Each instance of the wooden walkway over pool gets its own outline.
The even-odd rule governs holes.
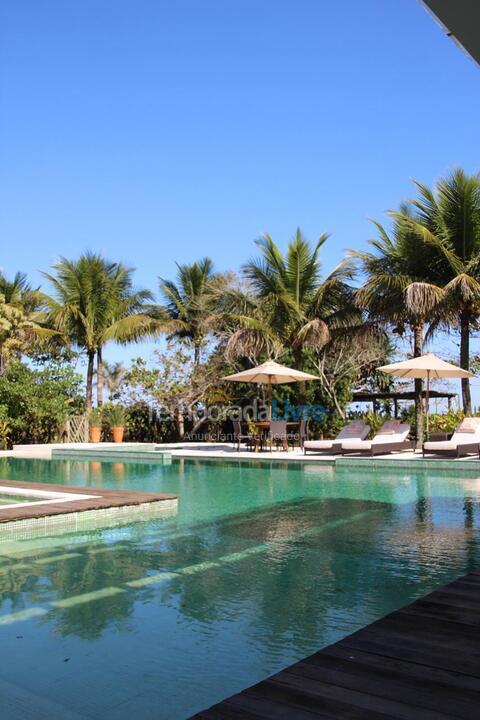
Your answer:
[[[0,524],[15,521],[24,521],[73,513],[80,513],[91,511],[107,510],[117,508],[133,508],[145,505],[177,500],[177,496],[173,494],[136,492],[122,489],[109,489],[94,487],[75,487],[53,484],[0,480],[0,487],[9,488],[12,492],[17,489],[29,492],[33,500],[43,500],[45,504],[26,504],[15,507],[0,507]],[[72,495],[72,501],[65,501],[66,497],[60,502],[54,498],[49,499],[38,495],[39,492],[48,492],[65,496]],[[3,496],[8,499],[8,495]]]
[[[260,720],[275,718],[286,720],[385,720],[390,717],[405,720],[478,720],[480,716],[480,572],[473,572],[374,623],[263,681],[194,716],[196,720]]]

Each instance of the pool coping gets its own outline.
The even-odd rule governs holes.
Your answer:
[[[116,448],[84,448],[80,449],[70,448],[53,448],[51,455],[51,459],[93,460],[100,459],[115,461],[134,460],[160,461],[162,463],[169,463],[172,457],[170,451],[166,450],[144,449],[146,450],[135,448],[130,449]]]
[[[36,504],[26,504],[21,507],[5,508],[0,508],[0,527],[5,524],[15,522],[27,522],[79,513],[117,510],[122,509],[133,509],[156,504],[176,502],[178,498],[176,494],[160,493],[149,493],[123,490],[83,487],[76,487],[53,484],[18,481],[2,481],[1,485],[14,489],[25,489],[31,491],[33,495],[40,490],[74,495],[78,497],[71,501],[54,502],[42,505]],[[78,495],[88,496],[79,500]]]
[[[475,462],[476,459],[466,459],[416,458],[380,457],[342,457],[335,458],[335,466],[342,467],[360,467],[364,466],[371,467],[404,469],[409,470],[416,469],[420,470],[437,468],[442,469],[468,470],[480,474],[480,462]]]
[[[415,455],[398,453],[387,456],[347,456],[294,453],[255,453],[243,451],[207,450],[197,450],[185,448],[169,448],[164,450],[127,452],[123,455],[115,450],[106,449],[100,452],[93,450],[87,453],[82,451],[77,452],[70,449],[65,451],[57,450],[52,451],[52,459],[64,459],[106,462],[131,461],[165,464],[181,459],[189,460],[235,462],[258,464],[300,463],[336,467],[402,469],[407,470],[448,469],[466,471],[480,474],[480,462],[477,457],[463,458],[441,458],[431,457],[425,458],[419,454]]]
[[[263,463],[273,464],[280,463],[295,463],[314,464],[335,467],[402,469],[408,470],[449,469],[457,471],[467,471],[480,474],[480,462],[477,457],[463,458],[441,458],[431,457],[425,458],[419,454],[406,456],[400,453],[387,456],[348,456],[330,455],[310,453],[306,455],[302,453],[293,454],[289,453],[269,453],[235,452],[201,451],[175,450],[171,449],[172,460],[184,459],[188,460]]]
[[[306,455],[297,448],[287,452],[250,452],[242,448],[238,452],[234,444],[218,442],[128,443],[121,444],[109,443],[81,443],[17,446],[12,451],[0,452],[0,454],[15,458],[97,461],[152,463],[170,463],[173,459],[245,461],[252,463],[314,463],[328,466],[351,467],[386,467],[404,468],[405,470],[439,468],[457,470],[467,470],[480,473],[480,462],[477,456],[463,458],[423,457],[421,452],[410,451],[374,457],[357,455],[345,456],[311,452]]]

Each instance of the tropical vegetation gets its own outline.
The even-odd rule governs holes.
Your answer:
[[[85,405],[81,387],[83,383],[81,375],[77,372],[72,364],[60,363],[53,361],[41,366],[35,364],[31,366],[23,362],[13,361],[0,377],[0,417],[2,421],[0,429],[0,444],[7,445],[12,442],[19,443],[47,443],[62,439],[63,425],[69,416],[80,415],[84,410]]]
[[[277,386],[274,391],[277,401],[298,399],[323,405],[326,412],[318,430],[329,433],[346,418],[355,388],[381,389],[393,381],[374,372],[379,365],[401,355],[420,356],[429,343],[458,338],[458,352],[449,355],[466,369],[479,366],[478,356],[471,352],[471,340],[480,325],[480,176],[457,169],[430,188],[415,181],[415,196],[388,213],[387,222],[373,221],[375,235],[359,249],[350,250],[333,270],[324,272],[322,258],[330,240],[327,232],[311,243],[298,228],[284,250],[268,233],[255,241],[256,252],[238,271],[218,272],[209,257],[178,265],[175,279],[160,274],[158,294],[134,285],[134,269],[89,251],[73,259],[61,258],[44,274],[46,287],[34,288],[22,272],[11,279],[0,273],[0,443],[53,439],[71,415],[96,412],[109,397],[102,421],[120,416],[131,439],[178,439],[194,433],[220,432],[228,420],[226,409],[231,402],[265,402],[261,386],[222,383],[222,376],[271,358],[317,375],[320,381],[298,386]],[[149,338],[160,344],[152,359],[134,358],[129,365],[103,359],[108,343],[128,345]],[[422,380],[415,381],[417,437],[422,438]],[[469,380],[462,380],[462,413],[473,412]],[[206,411],[212,404],[220,408],[213,419]],[[85,391],[79,386],[84,373]]]
[[[87,410],[93,406],[93,386],[95,357],[97,361],[97,404],[101,405],[103,401],[103,346],[110,341],[125,344],[153,335],[159,331],[159,323],[152,305],[153,295],[148,289],[134,289],[132,278],[133,270],[118,262],[109,262],[99,254],[87,252],[74,261],[62,258],[55,263],[52,272],[44,274],[52,287],[53,294],[44,298],[47,307],[46,322],[59,333],[59,341],[73,346],[86,353],[88,361],[86,379],[86,404]]]

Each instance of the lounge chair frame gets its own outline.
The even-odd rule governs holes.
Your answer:
[[[393,442],[384,442],[372,443],[371,447],[362,449],[358,448],[354,449],[346,449],[342,447],[340,449],[341,455],[351,454],[371,456],[388,454],[394,452],[399,452],[407,450],[415,450],[416,446],[416,442],[413,440],[403,440],[405,441]]]
[[[460,458],[472,454],[478,454],[480,460],[480,445],[479,441],[474,443],[468,443],[458,444],[455,448],[445,449],[427,449],[422,445],[422,456],[429,455],[440,455],[448,457]]]

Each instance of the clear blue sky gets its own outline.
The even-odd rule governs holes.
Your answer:
[[[174,276],[176,261],[187,262],[210,254],[218,269],[237,268],[254,252],[253,239],[266,230],[283,246],[298,224],[312,240],[325,230],[333,234],[323,254],[326,270],[340,259],[345,248],[361,246],[373,234],[367,217],[378,217],[412,194],[411,177],[430,183],[457,164],[471,171],[479,169],[480,71],[443,33],[417,0],[207,0],[42,0],[5,0],[0,7],[0,150],[1,156],[0,265],[7,274],[24,269],[36,282],[58,255],[74,256],[88,247],[137,267],[137,283],[157,289],[157,276]],[[111,348],[106,357],[122,356],[125,351]]]

